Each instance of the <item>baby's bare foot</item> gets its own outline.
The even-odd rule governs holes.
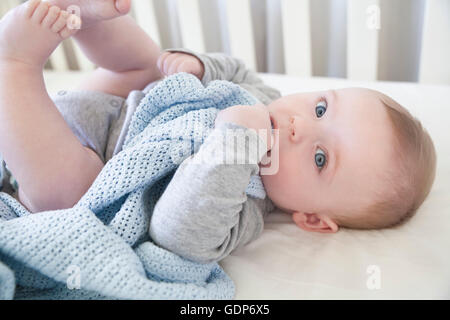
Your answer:
[[[77,30],[70,27],[68,23],[69,19],[80,19],[72,15],[67,12],[40,0],[29,0],[29,1],[15,8],[6,14],[0,22],[0,60],[3,62],[7,61],[24,63],[33,66],[43,67],[50,55],[63,40],[73,35]]]
[[[83,21],[82,29],[87,28],[100,21],[112,19],[127,14],[131,8],[131,0],[49,0],[50,3],[75,14],[79,14]],[[77,9],[72,12],[72,8]]]

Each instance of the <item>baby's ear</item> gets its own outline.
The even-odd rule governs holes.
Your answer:
[[[325,215],[321,215],[314,213],[309,213],[295,212],[291,215],[293,220],[298,227],[306,231],[314,232],[327,233],[334,233],[340,230],[338,226],[332,219]]]

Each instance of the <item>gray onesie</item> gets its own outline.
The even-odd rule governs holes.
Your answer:
[[[274,205],[267,197],[262,200],[246,195],[245,190],[249,183],[251,176],[259,173],[258,164],[233,165],[220,163],[195,164],[195,158],[204,153],[213,153],[218,157],[219,144],[224,135],[224,129],[234,127],[226,126],[222,128],[216,128],[201,147],[198,153],[188,158],[180,165],[168,186],[156,204],[151,220],[149,233],[153,241],[160,246],[193,261],[202,262],[220,261],[235,249],[248,243],[258,237],[263,229],[263,219],[266,214],[274,209]],[[132,91],[127,99],[99,92],[89,91],[61,91],[52,97],[56,105],[73,132],[83,145],[94,150],[105,163],[121,150],[133,113],[145,95],[157,83],[152,83],[141,91]],[[170,50],[184,52],[198,57],[205,65],[205,73],[202,82],[206,86],[211,80],[228,80],[240,85],[266,105],[281,96],[278,91],[264,84],[257,74],[247,69],[241,61],[221,53],[207,54],[198,54],[182,49]]]

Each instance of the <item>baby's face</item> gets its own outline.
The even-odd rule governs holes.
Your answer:
[[[335,90],[296,94],[283,97],[275,101],[268,106],[275,128],[279,130],[279,135],[275,142],[279,148],[279,169],[275,175],[262,175],[262,179],[269,197],[277,207],[288,212],[314,213],[327,216],[332,219],[334,213],[354,212],[372,203],[374,199],[373,192],[382,188],[383,182],[379,175],[392,164],[392,132],[387,113],[375,91],[359,88],[350,88]]]

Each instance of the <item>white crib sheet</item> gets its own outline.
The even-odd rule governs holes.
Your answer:
[[[437,177],[430,195],[413,219],[402,227],[392,230],[370,231],[342,230],[333,235],[308,233],[301,230],[292,223],[288,215],[280,212],[271,214],[266,222],[264,233],[254,242],[223,260],[221,264],[236,284],[236,299],[450,299],[450,137],[449,133],[450,105],[450,86],[424,85],[406,83],[350,81],[341,79],[319,78],[303,78],[275,75],[262,75],[266,82],[280,89],[283,94],[356,86],[372,88],[384,92],[402,104],[418,117],[429,131],[435,143],[438,155]],[[72,88],[81,80],[82,74],[57,74],[47,73],[45,77],[50,92]],[[380,281],[375,280],[378,274]]]

